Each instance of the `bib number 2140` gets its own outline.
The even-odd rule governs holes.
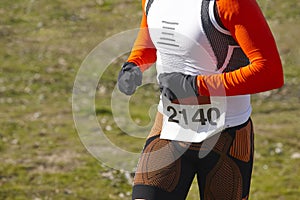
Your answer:
[[[204,126],[208,123],[211,125],[215,126],[217,125],[217,121],[220,117],[221,114],[219,109],[215,107],[212,107],[207,109],[199,108],[195,110],[188,110],[184,108],[180,110],[175,109],[174,107],[169,105],[168,107],[167,105],[167,111],[171,113],[170,114],[168,118],[168,121],[180,124],[183,123],[188,126],[190,122],[195,123],[199,123]],[[182,118],[183,122],[180,121]]]

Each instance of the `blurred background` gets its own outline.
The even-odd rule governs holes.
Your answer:
[[[87,199],[101,199],[105,200],[116,199],[130,199],[132,177],[130,173],[109,168],[89,154],[80,140],[75,127],[72,114],[72,92],[76,74],[84,59],[99,43],[113,35],[129,29],[138,28],[141,17],[141,1],[135,0],[76,0],[70,1],[54,0],[50,1],[42,0],[0,0],[0,199],[11,200]],[[257,0],[274,34],[283,63],[285,76],[285,86],[278,90],[253,95],[253,118],[255,129],[255,160],[250,198],[254,200],[266,199],[289,200],[300,199],[300,139],[299,135],[300,125],[299,121],[300,107],[300,33],[300,0]],[[106,70],[97,91],[95,102],[99,123],[112,143],[131,152],[141,152],[145,139],[130,137],[119,129],[113,119],[111,108],[111,94],[116,82],[119,69],[126,58],[127,54],[115,60]],[[152,105],[157,103],[159,94],[156,84],[149,84],[140,88],[130,101],[130,109],[133,120],[141,126],[150,122],[148,111]],[[198,199],[198,191],[195,181],[188,196],[189,200]]]

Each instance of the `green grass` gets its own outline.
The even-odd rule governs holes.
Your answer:
[[[131,0],[123,1],[112,0],[64,1],[60,0],[48,1],[19,1],[0,0],[0,86],[0,199],[10,200],[37,199],[130,199],[131,185],[123,172],[109,168],[89,154],[80,140],[75,127],[72,114],[72,92],[76,74],[83,60],[95,46],[105,39],[122,31],[138,27],[141,14],[140,2]],[[297,200],[300,194],[300,160],[292,157],[300,152],[299,135],[300,126],[298,122],[299,114],[300,69],[299,48],[300,37],[298,33],[300,11],[300,3],[296,0],[286,1],[272,0],[274,1],[258,0],[275,36],[284,66],[285,78],[285,86],[278,90],[253,96],[253,118],[256,134],[255,143],[256,147],[254,168],[251,191],[251,199],[280,199]],[[145,140],[128,136],[118,128],[113,119],[110,106],[110,94],[116,82],[118,70],[125,56],[121,57],[110,65],[101,82],[103,92],[99,86],[96,98],[96,113],[102,127],[110,127],[104,132],[114,144],[129,151],[140,152]],[[148,113],[150,106],[157,102],[158,91],[157,86],[149,85],[140,89],[130,102],[131,114],[134,121],[141,125],[147,124],[150,120]],[[188,199],[198,199],[198,193],[195,181]]]

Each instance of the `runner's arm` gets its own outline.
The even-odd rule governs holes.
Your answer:
[[[281,87],[284,83],[282,64],[280,58],[273,36],[267,23],[258,5],[255,0],[216,0],[220,18],[223,24],[230,32],[250,60],[250,64],[234,71],[220,74],[199,76],[197,78],[197,83],[200,94],[205,96],[224,95],[224,88],[227,96],[249,94],[262,92]]]
[[[145,0],[142,0],[142,4],[143,12],[142,20],[140,25],[140,29],[138,35],[128,59],[127,62],[131,62],[137,64],[135,65],[139,66],[142,72],[149,68],[152,64],[156,62],[156,49],[153,44],[149,34],[146,14],[144,9],[145,7]]]

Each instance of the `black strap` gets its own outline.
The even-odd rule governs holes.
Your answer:
[[[151,6],[154,0],[149,0],[146,6],[146,14],[148,17],[148,13]]]

